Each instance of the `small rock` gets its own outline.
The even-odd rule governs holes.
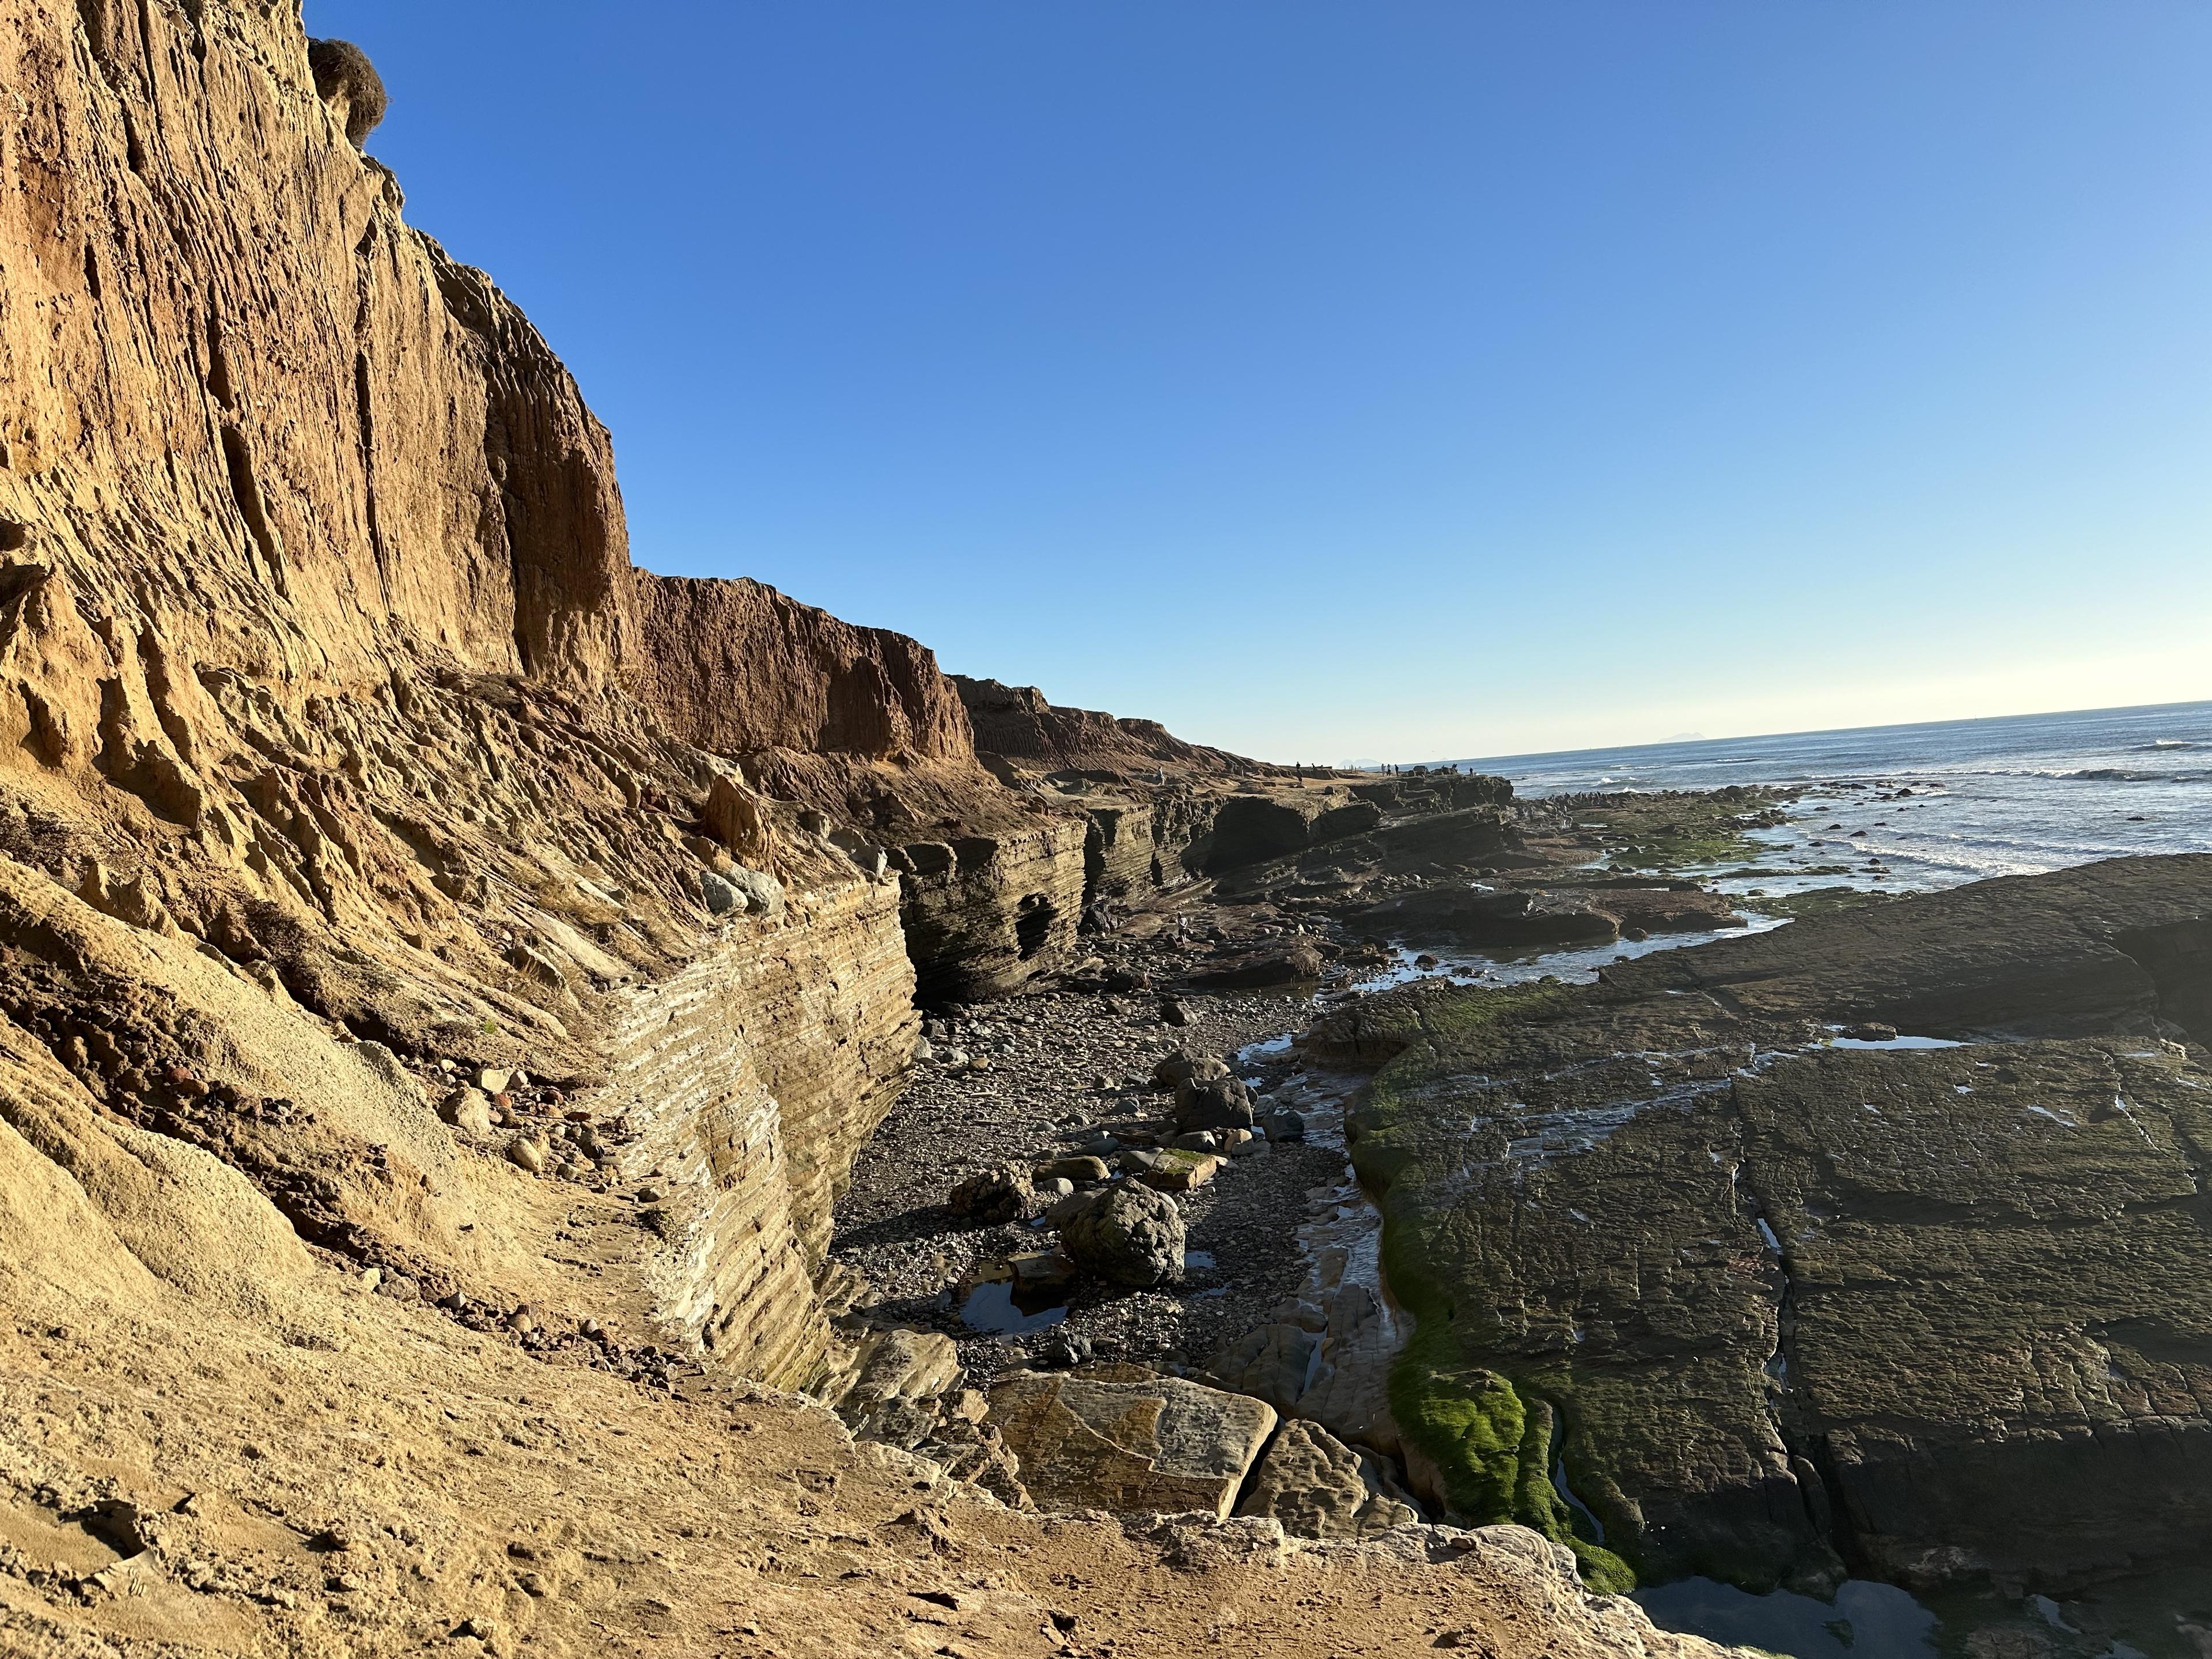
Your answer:
[[[1060,1198],[1072,1194],[1075,1190],[1075,1184],[1068,1179],[1054,1177],[1036,1183],[1036,1190],[1041,1197]]]
[[[1097,1156],[1083,1155],[1057,1159],[1041,1167],[1036,1173],[1039,1181],[1064,1180],[1076,1185],[1093,1184],[1108,1180],[1110,1172],[1103,1158]]]
[[[499,1096],[507,1092],[512,1084],[513,1075],[511,1069],[486,1067],[477,1070],[475,1079],[475,1086],[487,1096]]]
[[[478,1138],[489,1137],[494,1127],[491,1103],[481,1089],[471,1087],[453,1091],[440,1106],[439,1114],[442,1120],[464,1133]]]
[[[541,1174],[546,1166],[548,1152],[544,1142],[526,1135],[517,1137],[508,1144],[506,1155],[509,1162],[532,1174]]]
[[[1086,1364],[1092,1358],[1095,1350],[1091,1339],[1079,1333],[1056,1328],[1033,1345],[1031,1350],[1033,1363],[1044,1369],[1066,1369]]]

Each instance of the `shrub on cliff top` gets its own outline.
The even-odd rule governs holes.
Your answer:
[[[345,99],[345,130],[348,139],[358,148],[381,121],[389,104],[385,87],[366,53],[352,42],[332,39],[310,40],[309,62],[318,94],[326,101],[334,102],[342,94]]]

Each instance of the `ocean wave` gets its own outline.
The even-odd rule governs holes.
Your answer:
[[[2100,768],[2056,775],[2075,781],[2105,782],[2166,782],[2185,783],[2212,781],[2212,771],[2175,772],[2171,770],[2148,771],[2114,768]]]
[[[2135,746],[2137,752],[2164,751],[2194,749],[2200,746],[2197,743],[2187,740],[2166,738],[2160,738],[2148,743]]]

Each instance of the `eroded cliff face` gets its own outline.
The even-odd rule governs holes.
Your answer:
[[[855,628],[756,582],[664,577],[640,571],[633,578],[642,653],[628,670],[628,684],[670,731],[700,747],[730,755],[773,749],[854,756],[876,761],[973,763],[969,722],[951,681],[938,670],[933,653],[911,639],[880,629]]]
[[[1285,770],[1178,738],[1158,722],[1054,705],[1035,687],[1008,687],[997,681],[956,675],[951,678],[973,724],[976,748],[1038,771],[1171,769],[1180,774],[1204,773],[1240,776],[1272,775]]]
[[[852,629],[751,584],[669,583],[631,570],[609,441],[547,345],[491,283],[405,225],[393,179],[355,149],[313,88],[297,5],[86,3],[15,6],[0,23],[0,163],[18,185],[0,198],[0,846],[34,895],[40,881],[131,927],[179,941],[331,1034],[384,1043],[433,1095],[455,1080],[433,1066],[521,1065],[559,1089],[567,1116],[609,1126],[601,1155],[568,1166],[597,1191],[667,1164],[672,1183],[709,1195],[678,1210],[686,1267],[662,1273],[670,1331],[737,1345],[762,1375],[798,1374],[817,1358],[823,1334],[810,1287],[836,1182],[905,1076],[915,1026],[894,884],[872,880],[787,804],[758,799],[726,753],[777,743],[852,752],[889,767],[967,757],[965,716],[925,650],[895,636]],[[6,997],[111,1114],[187,1139],[241,1167],[315,1241],[441,1293],[518,1301],[520,1289],[470,1279],[466,1250],[393,1222],[376,1193],[378,1134],[336,1109],[264,1111],[221,1017],[140,997],[50,949],[43,922],[16,919],[4,934],[17,963]],[[668,1066],[669,1032],[640,1036],[638,1001],[665,983],[700,1048],[686,1091],[640,1092]],[[787,908],[716,907],[708,880],[744,861],[789,890]],[[745,804],[742,826],[712,811],[717,791]]]
[[[580,1651],[647,1640],[666,1653],[866,1652],[909,1625],[984,1654],[1039,1654],[1121,1630],[1117,1652],[1186,1653],[1267,1606],[1278,1654],[1328,1653],[1378,1632],[1422,1642],[1448,1617],[1475,1644],[1535,1623],[1562,1654],[1704,1653],[1583,1592],[1555,1553],[1524,1533],[1424,1535],[1382,1554],[1306,1551],[1264,1525],[1138,1528],[1023,1515],[769,1387],[822,1376],[830,1337],[817,1285],[831,1199],[913,1056],[915,937],[972,989],[1018,983],[1072,940],[1087,822],[1074,805],[1006,788],[976,765],[958,701],[911,641],[847,626],[750,584],[669,583],[631,570],[608,439],[544,342],[489,282],[404,223],[398,190],[315,94],[297,0],[21,0],[0,19],[0,1649],[41,1656],[140,1652]],[[933,880],[909,848],[952,852]]]

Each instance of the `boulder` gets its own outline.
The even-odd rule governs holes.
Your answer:
[[[716,916],[743,915],[749,907],[749,902],[743,892],[723,875],[713,870],[702,872],[700,881],[702,897],[709,913]]]
[[[864,1431],[868,1422],[894,1402],[933,1399],[957,1389],[963,1376],[956,1346],[949,1336],[902,1328],[869,1331],[843,1359],[839,1372],[851,1378],[831,1401],[841,1417],[857,1432]]]
[[[1294,984],[1319,979],[1326,959],[1312,942],[1301,939],[1289,944],[1241,955],[1214,967],[1189,975],[1191,985],[1211,989],[1254,989]]]
[[[1145,1287],[1180,1279],[1183,1269],[1186,1236],[1182,1219],[1172,1200],[1148,1187],[1125,1182],[1109,1188],[1075,1212],[1062,1225],[1062,1246],[1085,1272],[1108,1282],[1133,1287]]]
[[[1273,1517],[1291,1535],[1322,1540],[1358,1539],[1420,1522],[1419,1513],[1374,1457],[1346,1445],[1315,1423],[1294,1419],[1283,1424],[1245,1485],[1235,1509],[1237,1516]]]
[[[1249,1470],[1278,1421],[1275,1411],[1262,1401],[1130,1367],[1116,1366],[1070,1373],[1016,1372],[991,1390],[989,1419],[1019,1459],[1024,1485],[1042,1507],[1060,1510],[1103,1509],[1125,1513],[1182,1514],[1197,1511],[1228,1517]]]
[[[969,1177],[956,1185],[948,1197],[948,1206],[955,1215],[983,1224],[995,1224],[1027,1219],[1037,1200],[1028,1170],[1021,1164],[1012,1163]]]
[[[1215,1055],[1196,1055],[1183,1050],[1165,1055],[1155,1066],[1152,1078],[1154,1088],[1163,1091],[1176,1091],[1186,1085],[1229,1079],[1234,1075],[1226,1063]]]
[[[1177,1148],[1163,1149],[1137,1178],[1148,1186],[1169,1193],[1190,1191],[1211,1180],[1224,1160],[1217,1154]]]
[[[724,879],[744,896],[750,910],[773,920],[784,915],[786,905],[783,886],[775,877],[763,871],[737,866],[724,873]]]
[[[440,1106],[439,1115],[442,1120],[464,1133],[478,1139],[489,1137],[493,1131],[494,1122],[489,1097],[480,1089],[466,1088],[453,1091]]]
[[[1238,1078],[1224,1077],[1182,1084],[1176,1088],[1174,1121],[1177,1132],[1250,1127],[1256,1119],[1253,1091]]]
[[[1017,1255],[1009,1259],[1008,1265],[1017,1292],[1055,1289],[1071,1283],[1077,1270],[1073,1259],[1057,1250]]]

